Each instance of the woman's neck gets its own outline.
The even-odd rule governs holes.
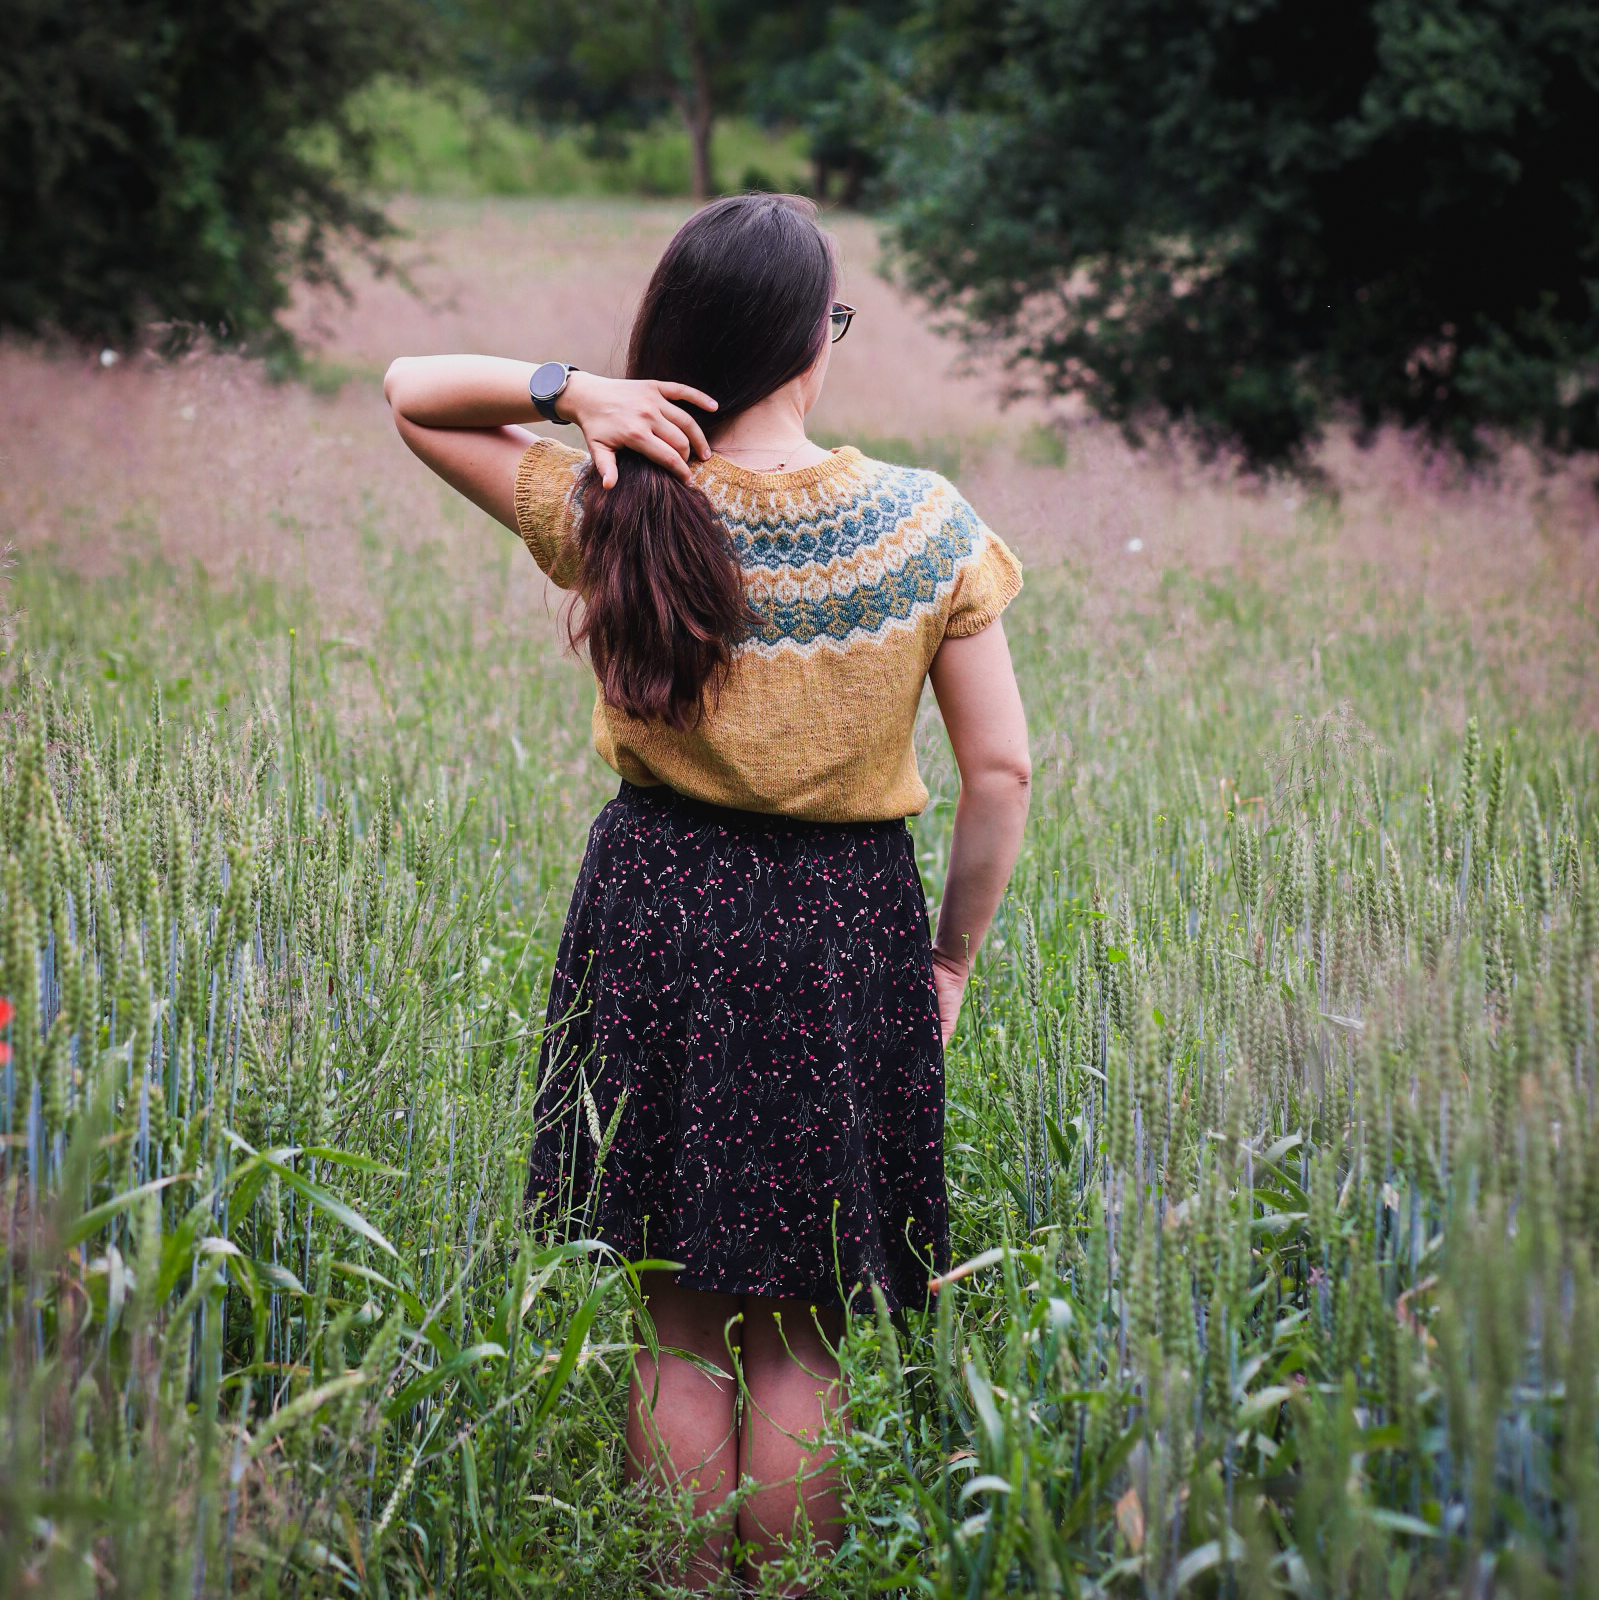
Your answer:
[[[740,466],[753,471],[795,470],[816,464],[829,456],[830,452],[810,442],[805,432],[805,412],[798,396],[787,386],[733,418],[724,428],[710,431],[712,449]]]

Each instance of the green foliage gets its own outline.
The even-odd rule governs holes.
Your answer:
[[[1251,1595],[1466,1595],[1486,1565],[1519,1571],[1525,1592],[1587,1592],[1599,1575],[1585,1525],[1599,1453],[1590,1329],[1599,1229],[1586,1153],[1596,1132],[1585,1085],[1592,1021],[1561,1040],[1562,983],[1591,997],[1599,972],[1585,954],[1580,891],[1544,920],[1520,889],[1546,852],[1532,795],[1522,850],[1488,862],[1500,899],[1473,891],[1469,852],[1483,825],[1471,786],[1479,731],[1472,722],[1444,817],[1442,858],[1429,854],[1428,793],[1384,775],[1380,796],[1362,782],[1359,750],[1291,737],[1278,768],[1317,748],[1308,786],[1288,786],[1268,811],[1181,802],[1180,758],[1141,803],[1128,793],[1103,810],[1094,853],[1029,854],[1003,974],[965,1026],[976,1058],[952,1093],[951,1174],[971,1255],[944,1292],[929,1354],[886,1351],[892,1370],[870,1393],[850,1453],[855,1471],[902,1507],[901,1526],[930,1529],[934,1594],[1075,1593],[1090,1578],[1113,1594],[1170,1595],[1192,1582]],[[1582,861],[1599,841],[1583,800],[1541,762]],[[1380,860],[1405,861],[1403,895],[1368,898],[1360,889]],[[1521,954],[1508,983],[1488,977],[1499,944]]]
[[[1090,0],[924,0],[913,103],[894,138],[895,236],[909,280],[941,306],[960,310],[974,339],[1007,339],[1056,392],[1077,392],[1132,430],[1174,420],[1263,464],[1294,458],[1332,408],[1347,408],[1367,427],[1398,419],[1471,456],[1485,445],[1484,429],[1525,432],[1561,452],[1599,447],[1599,189],[1589,152],[1599,113],[1599,5],[1520,8],[1500,0],[1382,0],[1310,9],[1287,0],[1138,0],[1110,7]]]
[[[467,56],[478,60],[481,75],[522,111],[547,125],[584,125],[599,135],[650,125],[669,109],[679,114],[691,141],[694,193],[703,198],[716,191],[710,138],[717,115],[739,110],[758,40],[783,22],[793,6],[766,12],[733,0],[548,0],[537,7],[510,9],[480,2],[468,7]]]
[[[1067,441],[1063,430],[1058,427],[1034,423],[1019,441],[1018,457],[1024,464],[1035,467],[1064,467],[1067,462]]]
[[[1560,709],[1526,705],[1454,629],[1384,587],[1346,596],[1368,626],[1327,633],[1324,576],[1306,539],[1252,584],[1172,575],[1139,633],[1117,634],[1076,573],[1038,563],[1007,623],[1035,735],[1037,790],[1021,872],[985,953],[949,1062],[946,1158],[960,1271],[929,1316],[859,1318],[844,1349],[852,1427],[840,1435],[852,1530],[835,1563],[792,1557],[789,1577],[834,1600],[866,1594],[1413,1597],[1591,1592],[1599,1569],[1599,1381],[1594,997],[1599,978],[1599,751]],[[361,646],[321,628],[310,595],[262,585],[234,594],[147,560],[109,580],[72,579],[31,556],[16,575],[16,641],[0,691],[0,991],[18,1007],[0,1080],[0,1414],[0,1591],[91,1596],[112,1570],[122,1594],[519,1595],[599,1600],[636,1592],[644,1552],[697,1531],[685,1510],[623,1487],[621,1448],[634,1286],[622,1263],[526,1237],[517,1218],[545,986],[573,870],[608,776],[587,751],[587,682],[546,630],[468,605],[425,549],[397,555],[375,530],[366,556],[377,621]],[[933,721],[918,742],[933,801],[914,832],[929,889],[942,884],[957,780]],[[1470,663],[1481,720],[1451,729],[1436,710]],[[1314,679],[1285,669],[1314,628],[1322,656]],[[525,560],[508,538],[483,559]]]
[[[947,435],[914,440],[900,436],[880,437],[855,433],[849,435],[833,434],[824,430],[814,433],[815,442],[831,450],[850,443],[873,459],[926,468],[953,479],[960,476],[963,460],[968,462],[981,453],[981,441]]]
[[[710,129],[723,118],[742,115],[767,128],[797,127],[812,163],[811,190],[825,201],[836,188],[845,204],[860,203],[878,172],[896,92],[895,75],[909,60],[898,28],[910,10],[910,0],[872,0],[842,7],[829,0],[792,0],[758,7],[720,0],[557,0],[534,8],[513,9],[474,2],[465,8],[461,51],[472,75],[519,116],[548,128],[583,129],[593,155],[619,155],[628,132],[656,125],[668,111],[678,115],[692,142],[695,192],[706,195],[721,187],[800,187],[763,168],[728,163],[710,146]]]
[[[5,263],[0,279],[0,327],[48,330],[121,343],[135,339],[149,321],[202,326],[221,337],[283,343],[277,320],[294,278],[337,283],[332,247],[344,239],[370,247],[391,229],[359,189],[370,169],[371,145],[346,112],[350,95],[383,73],[416,74],[423,68],[428,12],[414,0],[274,0],[198,7],[111,0],[14,0],[0,25],[0,227]]]
[[[769,49],[748,95],[750,106],[766,118],[785,118],[804,130],[813,166],[812,191],[820,201],[836,197],[844,205],[859,206],[872,194],[894,127],[912,57],[911,46],[902,26],[913,9],[912,0],[870,0],[856,5],[825,4],[791,8],[803,14],[797,37],[785,40],[786,49]]]
[[[303,698],[322,675],[296,659],[292,632],[283,724],[263,704],[226,733],[209,715],[170,720],[158,686],[138,732],[95,714],[113,680],[71,702],[25,664],[7,684],[0,988],[17,1007],[0,1094],[0,1224],[6,1349],[0,1403],[8,1422],[0,1492],[0,1593],[99,1594],[98,1561],[116,1573],[118,1593],[140,1596],[349,1590],[390,1575],[400,1589],[485,1583],[533,1594],[587,1569],[596,1593],[615,1583],[626,1536],[572,1562],[530,1564],[518,1541],[566,1539],[627,1498],[609,1485],[616,1402],[617,1321],[637,1300],[636,1279],[592,1242],[541,1249],[518,1224],[540,1024],[530,1013],[551,930],[496,924],[506,874],[470,827],[473,798],[438,784],[397,794],[381,768],[351,786],[329,786],[315,759],[338,741]],[[559,1405],[571,1390],[594,1388],[600,1410]],[[637,1538],[672,1508],[630,1512]]]
[[[672,118],[598,142],[574,129],[544,129],[514,120],[472,87],[410,86],[387,82],[362,95],[354,111],[376,140],[375,182],[380,191],[453,196],[502,195],[508,196],[689,195],[693,181],[693,158],[687,131]],[[719,118],[711,136],[714,171],[734,177],[745,188],[751,175],[764,179],[767,187],[790,189],[803,182],[806,168],[802,135],[769,133],[742,117]]]

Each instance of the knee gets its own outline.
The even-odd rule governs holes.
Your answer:
[[[839,1370],[836,1354],[843,1337],[843,1312],[838,1308],[813,1305],[808,1301],[746,1296],[744,1303],[743,1354],[746,1371],[794,1370],[800,1362],[812,1371],[833,1378]]]
[[[679,1288],[669,1280],[645,1288],[644,1309],[652,1323],[657,1344],[677,1348],[726,1368],[730,1355],[737,1356],[742,1337],[742,1322],[738,1298]],[[633,1321],[634,1339],[642,1347],[644,1343],[642,1324],[636,1312]]]

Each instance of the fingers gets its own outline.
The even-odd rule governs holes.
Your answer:
[[[693,453],[689,435],[672,421],[664,416],[655,421],[653,431],[656,438],[663,441],[687,461],[691,459]]]
[[[687,447],[686,438],[681,448],[675,448],[656,434],[646,434],[630,443],[629,447],[671,472],[675,476],[686,482],[692,482],[692,474],[688,463],[684,458]]]
[[[602,487],[609,489],[616,487],[618,476],[615,448],[620,447],[632,450],[667,470],[684,482],[692,482],[692,471],[685,457],[688,447],[687,439],[679,435],[683,442],[675,446],[658,435],[641,431],[637,435],[616,441],[614,445],[595,439],[588,440],[591,458],[600,473]]]
[[[683,433],[693,455],[703,459],[709,459],[711,450],[705,435],[696,419],[689,413],[674,406],[666,406],[662,414],[663,423],[674,426]]]
[[[684,384],[621,380],[605,405],[591,408],[582,422],[591,454],[606,489],[616,483],[616,450],[630,448],[686,482],[693,482],[691,462],[709,458],[711,450],[703,428],[690,412],[670,403],[669,397],[714,410],[717,403],[702,392]]]
[[[963,962],[958,968],[934,951],[934,981],[943,1047],[947,1050],[957,1030],[967,984],[967,975]]]
[[[591,458],[600,473],[602,487],[609,489],[614,488],[617,481],[617,467],[615,455],[609,446],[590,441]]]
[[[943,1046],[947,1049],[957,1030],[959,1019],[960,1007],[956,1006],[952,1011],[940,1006],[940,1028]]]
[[[717,402],[702,391],[683,384],[672,382],[658,382],[657,387],[662,396],[669,399],[687,402],[709,411],[716,411]]]

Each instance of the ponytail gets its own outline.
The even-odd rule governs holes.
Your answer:
[[[713,696],[731,664],[732,649],[757,621],[746,600],[741,571],[725,527],[705,494],[634,451],[619,451],[617,484],[607,491],[591,463],[580,488],[583,510],[580,526],[582,617],[569,631],[572,645],[586,646],[605,701],[630,716],[685,731],[698,721],[707,692]]]
[[[759,621],[746,601],[741,569],[725,526],[706,495],[634,451],[617,451],[617,484],[606,491],[592,463],[582,479],[580,525],[582,619],[569,629],[572,644],[586,646],[606,703],[633,717],[684,731],[695,724],[731,666],[734,648]],[[705,205],[678,230],[655,268],[632,326],[626,376],[684,383],[717,399],[714,417],[687,406],[701,424],[726,424],[812,367],[824,349],[836,275],[831,239],[817,224],[815,203],[796,196],[745,193]]]

